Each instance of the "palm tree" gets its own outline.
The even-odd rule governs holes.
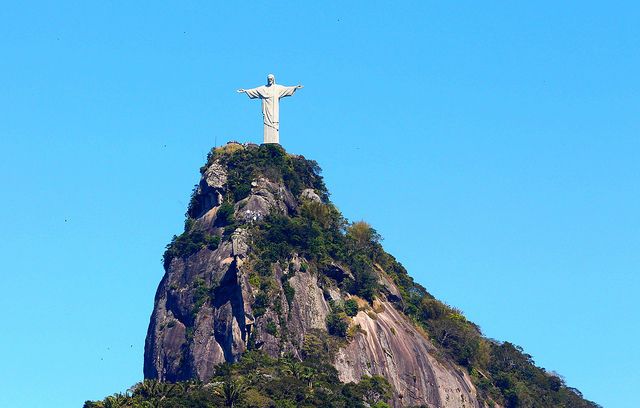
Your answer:
[[[199,383],[193,380],[189,380],[189,381],[180,382],[175,384],[176,388],[175,387],[175,392],[181,395],[184,395],[197,388],[198,384]]]
[[[316,375],[316,371],[312,368],[305,365],[298,361],[292,360],[284,362],[284,367],[280,370],[283,374],[292,376],[297,379],[307,382],[307,386],[311,391],[313,388],[313,381]]]
[[[313,391],[313,380],[314,380],[316,376],[316,372],[313,368],[305,366],[301,374],[300,379],[306,381],[309,389],[311,391]]]
[[[190,389],[190,385],[187,383],[171,383],[148,379],[145,379],[143,382],[139,383],[134,387],[133,392],[147,399],[151,400],[153,407],[160,407],[163,400],[167,398],[183,395]]]
[[[305,367],[298,361],[293,360],[289,360],[284,362],[284,366],[281,370],[283,374],[292,376],[297,379],[302,379],[301,377]]]
[[[126,401],[127,403],[128,395],[118,393],[111,396],[109,396],[105,399],[104,404],[104,408],[121,408],[125,407]]]
[[[218,387],[214,392],[225,401],[225,406],[233,408],[235,403],[239,402],[242,398],[246,387],[241,381],[232,379],[231,377],[227,377],[227,379],[221,384]]]

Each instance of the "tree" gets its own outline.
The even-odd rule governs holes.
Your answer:
[[[194,382],[174,383],[163,382],[150,379],[145,379],[143,382],[139,383],[130,390],[134,396],[140,396],[146,399],[155,400],[155,405],[159,405],[162,401],[168,398],[181,396],[185,394],[194,387]]]
[[[300,379],[306,381],[308,386],[309,390],[313,391],[313,381],[315,380],[316,374],[316,370],[310,367],[305,366],[301,374]]]
[[[347,315],[351,317],[355,316],[358,312],[358,306],[357,302],[353,299],[349,299],[344,302],[344,310]]]
[[[123,394],[118,393],[113,395],[106,398],[104,404],[104,408],[118,408],[125,407],[125,405],[127,401],[127,396]]]
[[[245,391],[246,391],[246,387],[243,382],[239,380],[235,380],[231,377],[227,377],[227,379],[222,383],[214,390],[215,394],[224,399],[225,406],[232,408],[241,400]]]
[[[353,223],[348,227],[347,232],[347,236],[351,238],[354,242],[357,248],[363,250],[369,250],[375,244],[379,243],[381,237],[376,230],[371,227],[371,225],[364,221],[358,221]]]
[[[301,376],[303,372],[304,368],[303,364],[301,362],[294,360],[288,360],[283,363],[281,370],[285,375],[289,375],[297,379],[301,379]]]
[[[365,401],[370,404],[376,404],[388,400],[392,397],[391,386],[387,380],[381,376],[375,375],[371,377],[367,376],[362,377],[361,381],[357,385],[357,390]]]
[[[460,364],[468,367],[475,363],[478,356],[478,351],[480,347],[480,334],[476,326],[469,322],[460,313],[453,313],[446,317],[430,321],[430,325],[436,341],[446,349],[456,360]]]
[[[327,317],[327,328],[330,334],[341,337],[345,337],[347,333],[348,324],[342,316],[338,313],[331,311]]]

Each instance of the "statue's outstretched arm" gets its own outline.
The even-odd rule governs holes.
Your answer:
[[[238,93],[244,93],[248,95],[251,99],[263,97],[262,96],[259,89],[260,88],[244,89],[242,88],[237,90]]]
[[[297,89],[299,89],[303,88],[303,86],[299,84],[295,86],[283,86],[281,89],[280,97],[286,97],[291,96],[294,94]]]

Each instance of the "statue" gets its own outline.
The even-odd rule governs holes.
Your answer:
[[[279,99],[285,97],[293,95],[297,89],[303,88],[303,85],[291,86],[283,86],[275,83],[275,77],[272,73],[267,76],[267,85],[251,89],[238,89],[237,92],[241,93],[245,93],[252,99],[258,98],[262,99],[262,106],[264,129],[264,143],[279,143]]]

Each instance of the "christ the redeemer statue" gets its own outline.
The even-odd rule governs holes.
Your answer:
[[[283,86],[275,83],[275,75],[269,74],[267,78],[267,85],[251,89],[240,89],[236,92],[245,93],[252,99],[259,98],[262,100],[262,106],[264,129],[264,143],[279,143],[279,99],[285,97],[293,95],[297,89],[303,88],[303,85],[291,86]]]

